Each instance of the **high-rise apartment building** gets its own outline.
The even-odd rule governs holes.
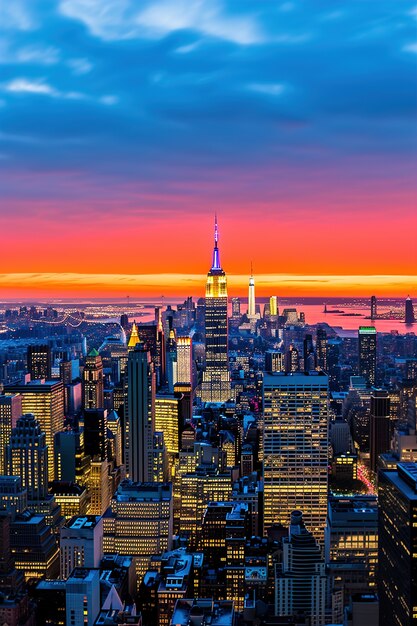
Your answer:
[[[17,421],[22,414],[22,400],[20,395],[16,394],[17,395],[0,395],[0,474],[4,474],[7,472],[5,464],[5,451],[9,441],[12,430],[15,426]]]
[[[86,358],[83,374],[83,383],[84,405],[85,409],[102,409],[104,406],[104,392],[103,369],[103,365],[101,357],[96,349],[92,349]]]
[[[308,374],[295,373],[291,374],[264,374],[263,386],[264,423],[263,427],[264,489],[264,525],[265,531],[276,521],[288,527],[292,510],[302,509],[306,526],[319,541],[323,540],[327,509],[328,464],[328,376],[321,372],[312,372]]]
[[[12,431],[9,442],[6,448],[6,461],[7,473],[11,476],[20,476],[21,478],[23,487],[27,489],[28,499],[41,501],[45,499],[48,491],[48,462],[46,440],[45,434],[42,430],[40,425],[33,414],[25,414],[18,419],[16,426]]]
[[[92,408],[90,409],[85,409],[83,413],[84,439],[84,452],[92,458],[98,457],[102,460],[107,459],[107,410],[102,408]]]
[[[374,386],[376,382],[376,361],[377,339],[377,333],[375,327],[369,326],[371,327],[360,326],[358,331],[359,343],[359,375],[365,378],[368,387]]]
[[[22,413],[33,413],[36,419],[40,422],[41,428],[45,433],[48,450],[48,481],[54,480],[54,438],[56,433],[62,430],[64,422],[64,390],[62,381],[45,381],[33,381],[7,385],[5,388],[5,394],[20,394],[22,399]]]
[[[271,296],[269,300],[270,314],[271,318],[275,318],[279,315],[278,302],[278,297],[276,296]]]
[[[212,266],[207,276],[205,308],[205,332],[206,364],[201,387],[201,398],[203,402],[224,402],[231,398],[231,389],[228,359],[228,303],[226,275],[220,264],[220,256],[218,246],[218,230],[216,217]]]
[[[27,354],[27,359],[28,369],[32,380],[46,379],[47,380],[51,379],[51,348],[47,345],[32,345],[28,347]]]
[[[134,349],[129,352],[128,365],[128,409],[127,413],[128,421],[127,460],[129,478],[135,482],[147,482],[152,480],[153,472],[153,435],[155,428],[154,422],[155,406],[155,377],[153,364],[149,353],[143,343],[137,343]]]

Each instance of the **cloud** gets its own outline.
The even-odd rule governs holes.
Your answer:
[[[9,92],[16,93],[27,93],[51,96],[52,97],[59,97],[60,93],[53,87],[44,82],[40,81],[31,81],[24,78],[16,78],[5,85],[5,90]]]
[[[0,28],[6,30],[16,29],[22,31],[27,31],[33,28],[35,23],[31,11],[28,10],[28,3],[23,0],[6,0],[1,2],[0,3]]]
[[[407,52],[411,52],[417,54],[417,43],[412,43],[414,44],[408,44],[403,47],[403,50]]]
[[[248,89],[260,93],[275,96],[283,95],[281,94],[286,90],[286,86],[282,84],[278,83],[271,84],[265,83],[252,83],[248,85]]]
[[[75,58],[67,60],[67,64],[75,75],[83,75],[89,73],[93,68],[93,64],[86,58]]]
[[[244,45],[258,43],[263,40],[262,32],[254,17],[246,15],[229,15],[219,0],[151,0],[146,3],[144,8],[138,9],[138,4],[124,0],[61,0],[60,9],[63,15],[83,22],[92,34],[106,40],[129,39],[143,37],[159,39],[173,32],[189,29],[204,35]]]

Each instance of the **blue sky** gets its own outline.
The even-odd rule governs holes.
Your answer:
[[[181,212],[190,216],[219,204],[228,218],[253,214],[254,204],[271,217],[283,205],[299,220],[314,217],[363,215],[370,221],[392,210],[401,210],[410,221],[415,207],[417,60],[417,2],[376,0],[336,1],[159,0],[138,2],[127,0],[15,0],[0,4],[0,225],[10,226],[10,217],[31,221],[37,214],[38,224],[58,227],[69,212],[84,219],[107,215],[110,221],[118,202],[132,219],[175,218]]]

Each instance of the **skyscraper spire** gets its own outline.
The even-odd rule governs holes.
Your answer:
[[[251,260],[251,273],[249,281],[248,302],[248,318],[255,318],[256,316],[255,290],[255,283],[253,275],[253,265]]]
[[[220,262],[220,258],[218,246],[218,233],[217,212],[215,215],[214,242],[213,257],[212,267],[211,270],[220,270],[221,268]]]

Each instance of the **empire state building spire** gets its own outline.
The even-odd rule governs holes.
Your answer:
[[[215,214],[215,218],[214,239],[213,260],[212,265],[212,270],[221,270],[220,260],[220,256],[218,246],[218,231],[217,214]]]

